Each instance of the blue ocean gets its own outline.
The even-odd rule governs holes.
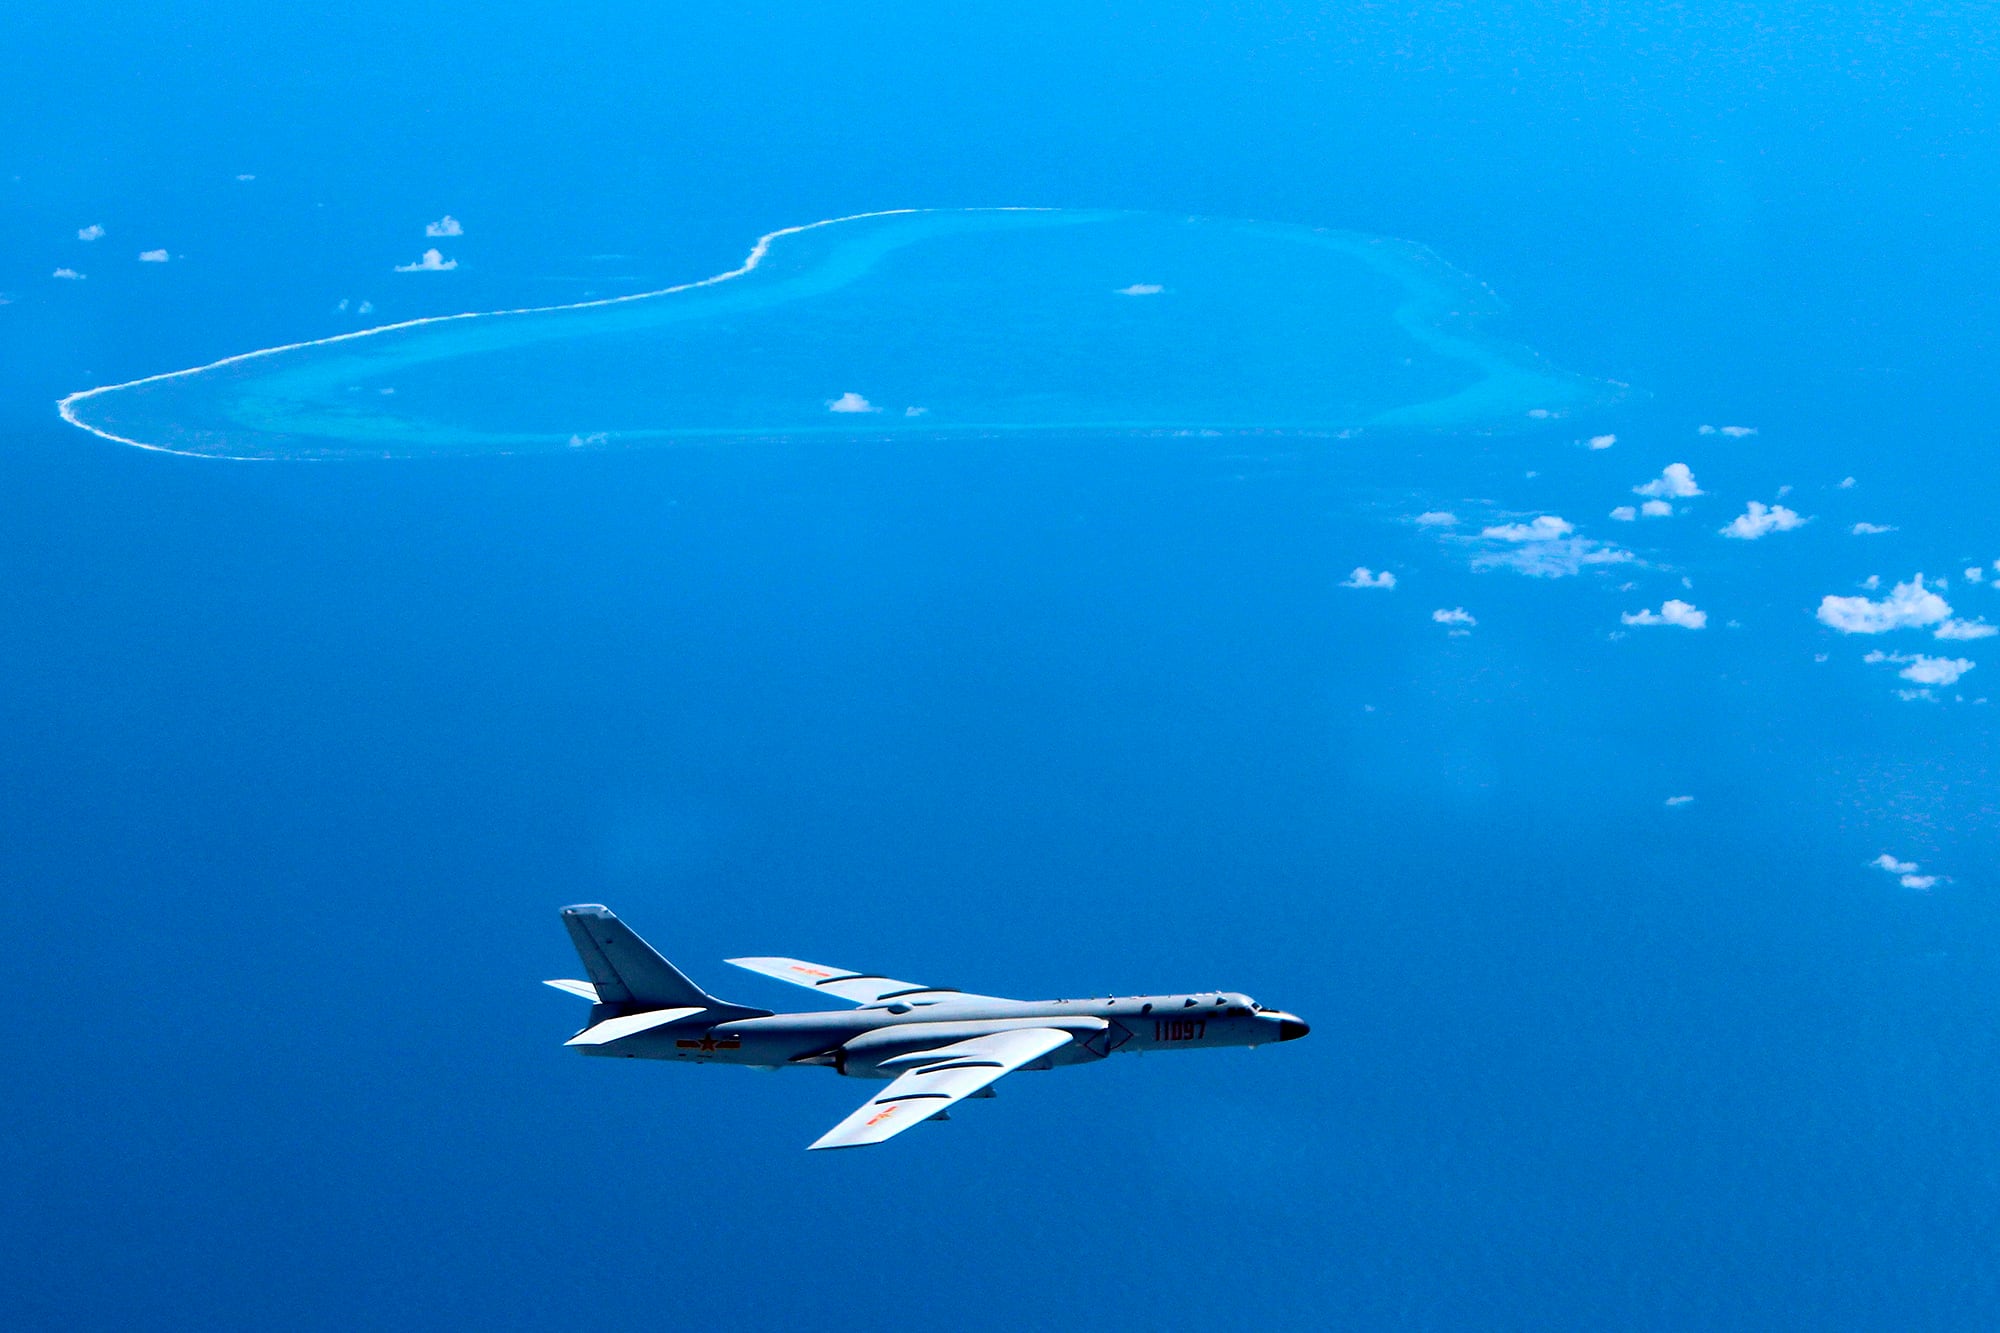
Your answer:
[[[0,83],[0,737],[4,737],[0,1325],[10,1329],[876,1329],[1969,1329],[2000,1323],[1992,1222],[2000,1203],[2000,803],[1989,667],[2000,672],[2000,471],[1993,439],[2000,27],[1984,8],[1869,5],[754,7],[710,15],[637,8],[25,4],[0,19],[15,73]],[[1306,1017],[1308,1040],[1016,1073],[942,1122],[858,1152],[802,1151],[877,1087],[821,1068],[758,1071],[577,1058],[582,1005],[537,983],[580,974],[556,909],[606,902],[701,985],[743,1005],[808,1009],[814,999],[722,961],[767,953],[1022,999],[1227,989]]]

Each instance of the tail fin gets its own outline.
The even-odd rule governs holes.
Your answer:
[[[598,1003],[622,1012],[677,1008],[748,1012],[708,995],[601,904],[584,904],[562,908],[562,917],[595,990]]]

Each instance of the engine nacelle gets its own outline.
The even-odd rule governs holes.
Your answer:
[[[851,1039],[834,1053],[833,1065],[842,1076],[891,1080],[913,1063],[904,1057],[1008,1029],[1055,1029],[1071,1033],[1072,1042],[1021,1068],[1036,1069],[1103,1058],[1112,1049],[1108,1040],[1110,1024],[1102,1018],[1081,1016],[1073,1018],[1032,1018],[955,1022],[951,1021],[903,1023],[869,1031]]]

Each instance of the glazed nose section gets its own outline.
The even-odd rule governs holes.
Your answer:
[[[1287,1013],[1279,1016],[1279,1041],[1288,1041],[1304,1037],[1310,1032],[1310,1025],[1293,1015]]]

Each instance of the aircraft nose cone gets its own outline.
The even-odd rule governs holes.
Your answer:
[[[1288,1041],[1304,1037],[1310,1032],[1310,1026],[1305,1022],[1294,1017],[1288,1017],[1280,1021],[1279,1036],[1279,1041]]]

